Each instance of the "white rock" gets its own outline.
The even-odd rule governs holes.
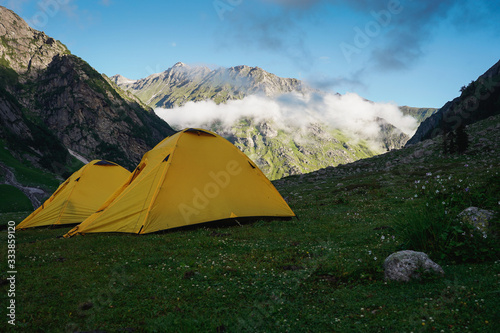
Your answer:
[[[442,276],[445,274],[442,268],[428,257],[428,255],[422,252],[418,252],[409,250],[395,252],[385,259],[384,264],[385,279],[387,280],[402,281],[407,282],[413,279],[419,279],[422,273],[428,273]]]

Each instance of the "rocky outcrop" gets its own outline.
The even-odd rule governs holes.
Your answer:
[[[7,65],[17,73],[22,75],[21,78],[24,81],[35,78],[39,75],[40,71],[44,70],[51,63],[54,56],[62,54],[70,54],[69,50],[60,42],[48,36],[43,32],[31,28],[25,21],[12,11],[0,6],[0,37],[1,41],[0,48],[0,55],[2,65]]]
[[[45,106],[43,110],[39,110],[39,115],[50,130],[57,132],[59,137],[65,146],[89,159],[102,158],[107,158],[125,166],[133,168],[145,152],[166,136],[174,132],[153,113],[148,110],[143,109],[141,105],[134,101],[128,101],[118,94],[101,75],[94,71],[89,65],[79,58],[72,56],[57,56],[39,79],[41,83],[37,88],[37,94],[39,103]]]
[[[125,77],[121,75],[115,75],[108,79],[114,83],[119,86],[122,85],[132,84],[136,82],[136,80],[132,80]]]
[[[29,162],[36,168],[42,168],[50,170],[57,168],[59,174],[63,174],[65,171],[64,165],[69,162],[69,157],[65,147],[61,143],[57,136],[50,132],[45,126],[23,112],[23,107],[11,93],[7,92],[0,84],[0,138],[13,156],[19,160]]]
[[[443,129],[440,128],[439,125],[442,121],[444,114],[448,114],[451,109],[455,108],[459,101],[459,98],[455,98],[454,100],[447,102],[444,106],[431,116],[421,122],[415,134],[407,141],[406,145],[414,144],[427,139],[433,138],[444,133]]]
[[[384,147],[388,151],[394,149],[398,149],[404,146],[407,141],[409,140],[409,136],[393,125],[386,120],[381,118],[377,118],[377,122],[380,128],[380,139]]]

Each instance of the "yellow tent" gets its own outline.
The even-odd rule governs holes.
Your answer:
[[[59,187],[43,204],[19,224],[15,229],[22,229],[50,225],[59,225],[80,223],[97,210],[116,189],[122,185],[130,176],[130,172],[118,165],[114,163],[102,160],[94,160],[74,173],[63,183]]]
[[[99,210],[67,233],[65,238],[78,234],[101,232],[122,232],[143,234],[171,228],[206,222],[237,217],[291,217],[295,215],[276,189],[255,164],[244,154],[228,141],[213,132],[197,129],[186,129],[165,139],[144,155],[140,163],[125,184],[113,194]]]

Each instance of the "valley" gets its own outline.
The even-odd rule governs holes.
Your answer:
[[[336,2],[334,11],[327,2],[275,1],[236,4],[223,2],[201,2],[182,15],[180,2],[151,2],[165,10],[153,12],[147,7],[147,21],[130,21],[144,6],[126,2],[36,2],[6,2],[17,8],[30,5],[38,16],[68,28],[74,20],[82,31],[68,30],[69,41],[60,41],[41,30],[45,26],[0,5],[0,243],[0,256],[9,259],[9,270],[0,271],[3,300],[15,305],[0,325],[1,332],[14,323],[20,331],[83,332],[495,332],[500,328],[498,294],[500,271],[500,60],[479,76],[469,78],[454,98],[439,108],[372,101],[346,89],[342,95],[332,89],[340,83],[364,88],[363,81],[371,74],[385,91],[428,101],[432,89],[416,89],[411,79],[435,88],[434,81],[460,77],[443,71],[443,57],[460,71],[457,51],[449,56],[453,41],[469,40],[465,33],[446,41],[446,52],[438,58],[420,58],[426,47],[443,52],[423,41],[439,20],[445,28],[456,16],[445,17],[445,7],[468,13],[485,3],[469,7],[436,6],[425,2],[406,2],[404,8],[379,8],[347,21],[362,6]],[[125,232],[120,223],[129,218],[131,230],[136,227],[136,215],[156,217],[165,227],[173,221],[163,208],[175,209],[172,198],[194,204],[189,214],[213,209],[210,203],[231,181],[229,163],[224,174],[209,172],[208,184],[191,175],[205,171],[176,164],[167,184],[165,180],[175,154],[190,157],[203,146],[197,142],[179,154],[178,141],[166,141],[167,156],[150,151],[161,141],[188,126],[215,131],[248,156],[247,171],[257,173],[256,164],[272,182],[259,174],[269,190],[294,214],[247,220],[237,216],[223,199],[217,209],[231,218],[138,235]],[[14,229],[76,170],[95,158],[115,162],[135,173],[90,211],[95,216],[125,197],[109,214],[117,229],[107,229],[107,220],[99,232],[63,237],[74,225]],[[354,30],[356,42],[375,22],[381,31],[364,48],[356,48],[348,67],[341,58],[335,59],[324,38],[307,38],[320,52],[309,53],[298,23],[314,17],[314,29],[325,27],[321,20],[336,23],[329,31],[333,41],[343,24],[349,32],[338,44],[345,46]],[[419,269],[409,282],[386,280],[384,262],[389,255],[402,250],[425,252],[445,273],[435,277]],[[95,70],[104,63],[118,62],[134,54],[137,68],[174,58],[172,67],[136,80],[118,74],[110,76]],[[297,74],[314,61],[317,73],[338,68],[327,76],[317,75],[325,89],[314,88],[310,81],[279,76],[249,63],[262,65],[260,58],[272,72],[289,61]],[[192,64],[193,54],[209,58],[211,45],[219,55],[252,60],[226,66]],[[73,47],[88,42],[87,35],[93,38],[85,47],[113,59],[93,64],[73,53],[63,42]],[[216,28],[218,42],[201,40],[200,24],[190,40],[184,33],[191,30],[192,18]],[[237,185],[232,195],[240,197],[242,211],[257,194],[247,191],[250,181]],[[488,211],[489,221],[466,221],[460,213],[472,207]],[[81,193],[78,205],[85,206],[108,178],[97,179],[90,192]],[[211,155],[205,159],[187,159],[193,165],[222,160],[228,155]],[[169,47],[154,60],[149,57],[148,44]],[[410,68],[417,62],[426,63],[437,61],[416,77]],[[148,39],[150,22],[162,27],[161,38]],[[327,17],[307,11],[317,5],[333,11]],[[375,71],[356,70],[356,62],[382,66]],[[481,50],[469,47],[475,62],[484,66]],[[233,42],[243,53],[237,57],[228,50]],[[126,51],[109,51],[106,44],[116,47],[126,43]],[[278,34],[292,33],[293,42],[279,38]],[[190,130],[189,135],[214,136],[209,133]],[[83,29],[80,24],[91,16],[93,21]],[[356,25],[369,17],[363,31]],[[461,29],[475,29],[460,20]],[[220,139],[240,157],[240,151]],[[341,63],[350,70],[331,66]],[[89,6],[97,11],[80,11]]]

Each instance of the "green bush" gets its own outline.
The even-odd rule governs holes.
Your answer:
[[[464,209],[471,206],[476,206],[488,209],[495,204],[486,198],[498,198],[498,186],[493,185],[486,188],[483,184],[470,183],[466,177],[462,179],[458,178],[437,176],[433,177],[429,172],[425,180],[415,182],[416,193],[402,215],[396,223],[402,241],[401,248],[420,251],[454,262],[479,262],[497,258],[500,252],[497,236],[498,220],[490,221],[490,231],[486,234],[477,228],[460,220],[457,216]],[[487,182],[494,184],[497,176],[492,176]]]
[[[425,207],[412,208],[407,211],[403,219],[397,222],[397,228],[402,241],[401,249],[406,249],[424,252],[432,256],[441,258],[454,263],[473,262],[480,262],[497,258],[499,253],[500,248],[495,236],[486,236],[479,230],[471,225],[462,222],[454,216],[450,216],[446,211],[438,206],[433,206],[424,208]]]
[[[423,206],[417,207],[409,207],[403,217],[395,223],[399,231],[402,242],[401,248],[430,253],[444,253],[444,242],[446,239],[447,230],[451,227],[450,222],[443,210],[438,206],[434,206],[427,207]]]

